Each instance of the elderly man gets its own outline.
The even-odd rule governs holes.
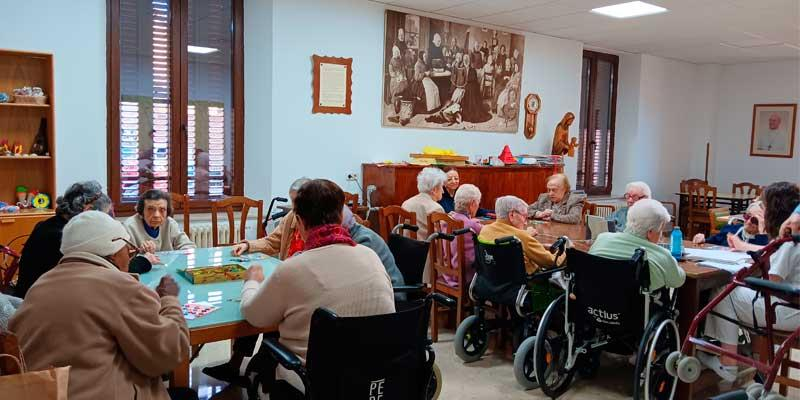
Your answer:
[[[150,253],[175,250],[192,249],[196,247],[194,243],[182,229],[178,223],[172,218],[173,212],[170,195],[160,190],[152,189],[145,192],[140,198],[136,207],[137,214],[130,217],[125,221],[124,225],[135,245]]]
[[[268,236],[255,240],[246,240],[234,246],[233,253],[236,257],[247,252],[261,252],[280,259],[285,260],[304,248],[304,244],[299,232],[295,212],[292,210],[283,217],[278,226]],[[258,340],[258,335],[239,337],[234,342],[231,357],[228,362],[214,366],[202,368],[203,373],[218,380],[231,383],[246,384],[240,373],[240,367],[244,358],[252,355]],[[293,205],[298,191],[303,184],[307,183],[310,179],[303,177],[296,179],[289,187],[289,198]]]
[[[624,197],[626,202],[626,206],[619,209],[607,217],[607,220],[614,222],[617,232],[621,232],[624,231],[626,223],[628,211],[635,203],[642,199],[650,199],[652,195],[649,185],[641,181],[637,181],[626,184],[626,187]]]
[[[607,232],[599,235],[590,249],[589,253],[598,256],[615,259],[629,259],[637,249],[643,248],[646,252],[650,270],[651,291],[666,287],[675,288],[683,285],[685,278],[685,272],[679,266],[668,250],[658,245],[663,227],[670,221],[670,215],[660,202],[650,199],[644,199],[635,203],[629,210],[625,231],[613,233]]]
[[[86,211],[70,219],[63,231],[60,251],[65,255],[54,268],[39,279],[30,289],[22,305],[10,321],[9,328],[20,338],[20,346],[30,370],[45,370],[51,367],[71,366],[68,395],[71,400],[118,399],[170,399],[161,377],[189,357],[189,333],[178,298],[179,288],[170,276],[164,276],[154,292],[127,273],[130,254],[137,251],[128,241],[129,235],[123,226],[105,213],[98,211]]]
[[[565,174],[556,174],[547,178],[546,186],[547,192],[540,195],[536,202],[530,205],[528,209],[529,217],[539,219],[571,224],[576,224],[581,223],[581,217],[586,195],[582,193],[572,192],[570,183]]]
[[[554,266],[555,258],[543,245],[534,238],[536,231],[531,227],[526,228],[528,216],[528,205],[521,199],[514,196],[503,196],[496,200],[495,205],[497,220],[493,223],[482,228],[477,238],[482,242],[493,243],[496,239],[509,236],[513,236],[522,242],[526,270],[530,275],[540,269],[545,269]]]
[[[786,127],[782,127],[782,120],[779,113],[773,113],[769,116],[768,123],[768,129],[759,135],[757,141],[757,150],[782,153],[786,152],[788,145],[787,143],[788,135],[786,131]]]
[[[416,225],[420,228],[417,232],[417,237],[422,240],[428,236],[427,216],[434,212],[444,212],[443,207],[437,202],[441,200],[444,191],[443,186],[447,180],[447,176],[441,169],[433,167],[425,167],[417,176],[417,186],[419,193],[403,202],[401,206],[404,210],[416,213]]]

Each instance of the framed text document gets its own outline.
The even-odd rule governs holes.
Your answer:
[[[312,113],[330,113],[351,114],[352,58],[344,58],[328,57],[312,55],[313,69],[313,104]]]

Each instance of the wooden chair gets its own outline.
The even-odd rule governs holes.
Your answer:
[[[675,215],[678,219],[678,224],[683,230],[687,232],[689,231],[688,224],[688,214],[689,208],[688,195],[681,195],[678,210],[678,214]],[[706,180],[695,178],[685,179],[679,182],[679,193],[689,193],[692,187],[698,184],[707,184]]]
[[[190,233],[190,209],[189,196],[186,194],[180,194],[171,192],[169,193],[173,210],[173,214],[180,208],[183,213],[183,223],[184,231],[188,236]]]
[[[761,196],[763,190],[761,186],[748,182],[743,182],[739,183],[734,183],[732,186],[732,194],[740,194],[744,195],[751,194],[755,195],[757,197]]]
[[[680,185],[679,183],[681,193],[686,193],[690,192],[692,186],[694,186],[698,184],[708,184],[708,182],[702,179],[695,178],[691,178],[689,179],[680,181]]]
[[[691,186],[689,192],[689,205],[687,210],[688,218],[687,237],[691,238],[697,233],[708,233],[710,229],[705,229],[709,222],[709,210],[717,207],[717,188],[706,184],[699,183]]]
[[[455,312],[456,316],[455,324],[456,328],[465,317],[464,310],[469,301],[468,287],[470,283],[466,281],[466,268],[464,260],[464,235],[459,235],[455,238],[457,246],[457,264],[453,266],[451,242],[443,239],[435,239],[430,247],[430,280],[432,287],[432,292],[437,292],[456,299],[457,304]],[[455,231],[464,228],[463,221],[454,220],[445,213],[435,212],[427,216],[429,228],[437,232],[451,234]],[[433,342],[438,342],[438,329],[437,306],[433,304],[431,315],[431,337]],[[456,278],[457,286],[453,287],[449,286],[444,282],[442,274],[447,274]]]
[[[359,194],[355,193],[344,192],[345,199],[344,204],[350,208],[354,215],[357,215],[359,204]]]
[[[725,223],[718,220],[723,217],[730,216],[730,209],[726,208],[712,208],[708,210],[709,224],[709,235],[714,235],[720,232],[720,227],[725,225]]]
[[[241,208],[239,232],[239,240],[243,240],[245,236],[248,213],[250,208],[257,208],[257,237],[265,237],[263,225],[260,223],[263,219],[263,200],[255,200],[242,196],[234,196],[221,200],[212,202],[212,221],[213,247],[234,245],[236,242],[235,231],[234,208]],[[229,238],[227,243],[220,243],[217,218],[220,209],[224,209],[227,214],[229,227],[228,234]]]
[[[608,217],[616,211],[616,207],[613,205],[603,204],[599,204],[593,203],[586,201],[582,212],[582,220],[586,222],[586,216],[591,215],[604,217]]]
[[[796,349],[800,352],[800,338],[794,342],[781,363],[780,369],[775,381],[778,386],[779,393],[783,396],[788,396],[788,387],[800,389],[800,380],[796,379],[790,378],[790,369],[800,370],[800,362],[792,360],[792,355]],[[752,335],[752,345],[753,351],[757,353],[762,362],[767,362],[768,346],[767,340],[762,336]],[[790,336],[791,332],[773,331],[773,337],[776,345],[784,342]]]
[[[378,213],[380,234],[388,243],[389,235],[394,227],[400,223],[405,223],[413,225],[417,225],[416,217],[416,213],[404,210],[399,206],[388,206],[380,209]],[[410,232],[410,237],[413,239],[417,239],[416,232]]]

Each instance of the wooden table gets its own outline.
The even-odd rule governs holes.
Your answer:
[[[140,275],[140,282],[153,289],[157,286],[162,276],[169,275],[175,279],[180,288],[179,299],[182,305],[188,302],[208,302],[221,308],[207,315],[187,321],[190,333],[190,345],[195,346],[212,342],[277,331],[277,327],[257,328],[245,321],[240,312],[240,298],[243,280],[194,285],[182,275],[177,273],[179,269],[236,263],[246,267],[253,263],[257,263],[263,265],[265,277],[269,277],[281,261],[274,258],[261,255],[252,257],[252,261],[237,261],[231,254],[231,247],[219,247],[165,252],[158,253],[163,265],[154,266],[150,272]],[[170,381],[171,387],[190,387],[189,377],[190,359],[185,359],[177,366]]]
[[[732,193],[717,193],[717,205],[729,206],[730,210],[730,214],[741,214],[745,212],[750,203],[758,197],[754,194]],[[679,196],[679,225],[684,232],[686,232],[688,217],[686,211],[689,206],[689,192],[676,192],[674,194]]]

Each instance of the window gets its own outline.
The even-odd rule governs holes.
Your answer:
[[[130,212],[141,193],[152,188],[189,195],[194,207],[206,208],[211,200],[243,193],[243,89],[242,0],[108,0],[108,29],[109,191],[119,210]]]
[[[585,50],[583,60],[582,73],[580,133],[578,159],[577,188],[585,190],[589,194],[598,195],[611,194],[615,121],[617,86],[618,56]]]

